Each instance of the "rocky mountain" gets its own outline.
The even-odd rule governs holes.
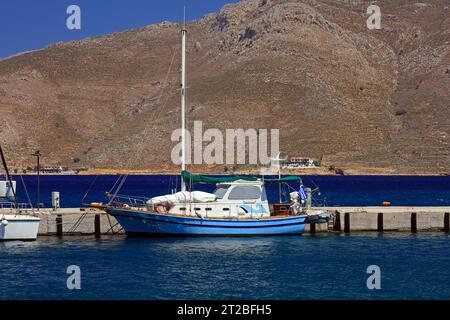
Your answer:
[[[407,173],[442,173],[450,171],[450,2],[446,0],[429,0],[420,3],[408,0],[371,1],[381,8],[381,30],[369,30],[366,25],[368,1],[357,0],[247,0],[240,3],[227,5],[220,10],[188,25],[188,122],[191,127],[194,120],[201,120],[206,128],[280,128],[280,150],[286,154],[313,157],[344,168],[384,168],[386,172]],[[35,163],[30,155],[36,148],[45,153],[45,163],[94,168],[168,170],[178,170],[170,161],[170,153],[175,144],[170,139],[173,130],[179,127],[180,24],[165,22],[159,24],[85,40],[56,44],[39,51],[31,52],[0,61],[0,140],[4,145],[12,166],[21,167]]]

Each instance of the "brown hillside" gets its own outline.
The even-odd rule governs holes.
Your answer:
[[[188,25],[188,62],[189,102],[187,114],[191,125],[193,120],[204,120],[204,128],[280,128],[281,151],[291,155],[308,155],[343,167],[392,167],[397,173],[450,172],[450,5],[448,0],[429,0],[424,3],[402,0],[376,1],[382,10],[382,30],[366,29],[367,4],[351,5],[355,1],[273,0],[248,0],[222,9]],[[23,54],[0,62],[0,136],[13,167],[27,166],[33,163],[30,152],[41,149],[47,163],[74,166],[74,157],[81,160],[75,165],[96,168],[171,170],[170,152],[174,144],[170,140],[171,132],[179,126],[179,106],[180,24],[166,22],[143,28],[80,41],[56,44],[43,50]]]

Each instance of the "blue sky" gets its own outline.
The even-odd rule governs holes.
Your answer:
[[[50,44],[61,41],[67,41],[106,34],[117,31],[140,27],[166,20],[171,21],[182,21],[183,13],[183,7],[186,6],[187,10],[186,17],[188,21],[198,19],[208,13],[218,11],[225,3],[238,2],[238,0],[0,0],[0,59],[22,52],[32,50],[44,48]],[[66,12],[68,5],[78,5],[81,10],[81,30],[69,30],[66,26],[66,21],[69,16]]]

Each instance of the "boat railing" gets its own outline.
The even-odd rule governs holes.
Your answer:
[[[27,203],[18,203],[7,201],[0,201],[0,209],[20,209],[22,210],[33,209],[33,207],[31,204]],[[43,204],[40,204],[40,207],[43,207]]]
[[[326,207],[327,205],[327,198],[325,197],[317,198],[319,197],[313,197],[312,200],[312,207]]]
[[[125,195],[115,195],[107,194],[106,196],[109,201],[108,205],[122,207],[126,205],[132,207],[141,208],[146,206],[146,202],[150,199],[146,197],[133,196]]]

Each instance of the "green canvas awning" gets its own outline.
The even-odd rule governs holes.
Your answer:
[[[276,178],[270,179],[264,179],[265,182],[282,182],[297,181],[301,181],[301,177],[297,176],[288,176],[284,177],[279,178],[281,179]]]
[[[238,180],[253,181],[257,181],[258,179],[257,177],[245,176],[225,176],[215,177],[196,174],[193,174],[187,171],[183,171],[181,174],[183,178],[186,183],[220,183],[233,182]],[[301,181],[301,178],[297,176],[287,176],[280,179],[276,178],[268,179],[264,179],[265,182],[274,183],[278,182]]]

